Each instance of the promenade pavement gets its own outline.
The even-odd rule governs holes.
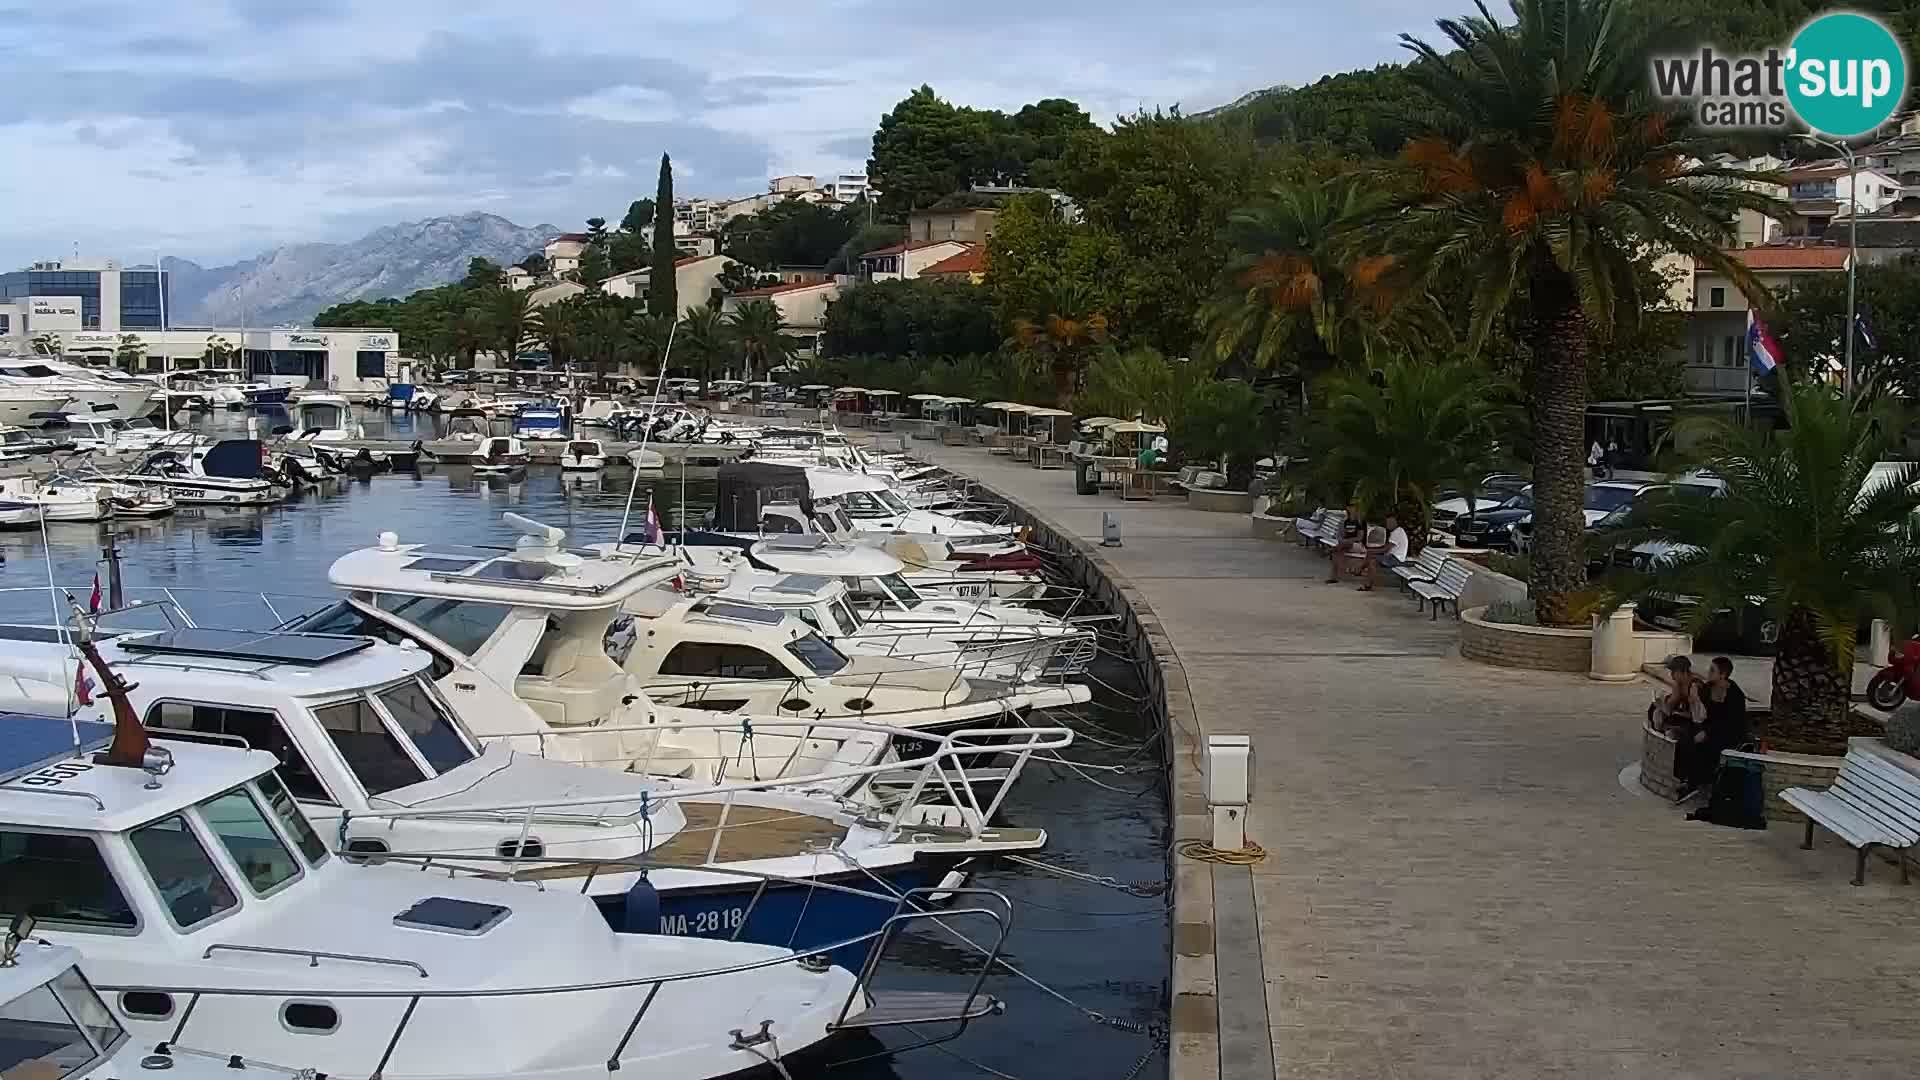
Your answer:
[[[1623,786],[1618,774],[1638,757],[1637,723],[1653,687],[1480,666],[1457,656],[1455,623],[1430,620],[1387,584],[1371,594],[1323,582],[1326,565],[1288,542],[1250,537],[1245,515],[1193,512],[1177,497],[1144,503],[1073,494],[1071,472],[1034,470],[980,450],[914,443],[913,449],[1041,511],[1057,525],[1098,542],[1103,512],[1119,516],[1124,546],[1101,552],[1138,587],[1170,634],[1205,731],[1251,733],[1258,758],[1250,832],[1270,853],[1252,874],[1274,1072],[1279,1078],[1910,1077],[1920,1071],[1920,1035],[1909,1018],[1920,984],[1920,884],[1903,888],[1893,867],[1877,862],[1865,887],[1850,887],[1850,855],[1827,836],[1805,853],[1796,827],[1747,832],[1686,821],[1680,810]],[[1246,1029],[1224,1023],[1229,1006],[1263,990],[1228,977],[1255,943],[1231,940],[1220,922],[1221,1076],[1247,1075]]]

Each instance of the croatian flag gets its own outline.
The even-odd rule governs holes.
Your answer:
[[[92,694],[93,682],[83,663],[79,663],[77,667],[74,688],[74,695],[79,705],[89,707],[92,703]]]
[[[664,532],[655,508],[650,500],[647,511],[647,542],[657,546],[666,547]]]
[[[98,574],[96,572],[93,578],[91,592],[88,605],[88,614],[99,614],[102,598],[102,592]]]
[[[1747,349],[1750,365],[1757,374],[1764,376],[1775,371],[1784,358],[1783,351],[1763,320],[1753,317],[1747,333]]]

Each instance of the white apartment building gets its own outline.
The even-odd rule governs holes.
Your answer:
[[[851,203],[861,199],[873,197],[867,176],[863,174],[840,174],[828,185],[823,185],[823,190],[827,191],[836,202]]]

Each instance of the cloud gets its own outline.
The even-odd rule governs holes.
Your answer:
[[[1396,58],[1395,34],[1431,30],[1431,1],[1194,0],[1177,10],[1099,0],[981,0],[962,6],[871,0],[822,0],[803,6],[720,0],[691,5],[593,0],[544,5],[532,20],[524,3],[486,0],[175,0],[163,5],[85,0],[29,5],[0,2],[0,50],[16,63],[0,134],[13,151],[0,160],[0,201],[20,209],[0,223],[0,268],[70,250],[132,258],[157,249],[206,262],[247,256],[272,243],[345,239],[397,219],[482,209],[528,223],[617,216],[632,198],[651,194],[658,154],[672,153],[679,192],[722,195],[761,190],[768,175],[862,170],[877,119],[923,81],[956,102],[1011,109],[1046,96],[1072,97],[1102,121],[1147,106],[1209,107],[1261,87]]]

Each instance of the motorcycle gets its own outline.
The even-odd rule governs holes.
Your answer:
[[[1869,681],[1866,691],[1867,702],[1876,709],[1891,712],[1911,698],[1920,700],[1920,639],[1911,639],[1890,648],[1887,665]]]

